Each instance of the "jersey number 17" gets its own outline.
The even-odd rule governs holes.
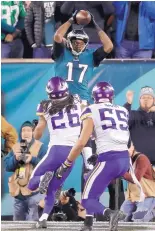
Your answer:
[[[84,76],[88,68],[88,65],[83,64],[79,64],[79,69],[80,67],[81,71],[78,82],[81,83],[83,82]],[[70,81],[73,82],[74,81],[73,76],[73,63],[72,62],[68,62],[67,66],[68,68],[68,75],[66,81]]]

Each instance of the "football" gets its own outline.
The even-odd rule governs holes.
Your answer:
[[[77,13],[76,18],[77,24],[81,25],[85,25],[89,24],[91,20],[91,16],[89,12],[84,10],[81,10]]]

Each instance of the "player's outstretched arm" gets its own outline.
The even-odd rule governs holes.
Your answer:
[[[73,23],[76,23],[76,16],[77,12],[75,12],[71,18],[66,22],[60,26],[57,30],[54,35],[54,41],[58,43],[62,43],[63,42],[65,38],[64,37],[70,27]]]
[[[109,37],[107,35],[98,25],[95,20],[93,15],[91,14],[92,19],[91,20],[92,23],[96,29],[101,42],[103,45],[104,52],[109,53],[111,52],[113,48],[113,44]]]
[[[92,118],[86,118],[83,122],[83,126],[80,137],[79,138],[77,142],[70,152],[68,156],[66,161],[58,168],[55,174],[58,179],[61,179],[64,173],[64,171],[65,173],[70,166],[71,168],[72,163],[80,154],[82,150],[88,141],[93,131],[94,126]]]
[[[39,121],[34,131],[33,136],[34,134],[34,139],[39,140],[41,138],[46,127],[47,122],[46,121],[44,117],[42,116],[40,116],[39,119]]]

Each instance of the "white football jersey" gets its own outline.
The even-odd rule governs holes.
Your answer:
[[[110,151],[120,151],[127,150],[127,146],[129,139],[128,118],[128,112],[124,107],[116,105],[114,105],[110,103],[101,103],[97,104],[94,104],[86,108],[83,112],[81,116],[81,120],[83,120],[88,117],[92,118],[94,123],[94,134],[96,142],[97,150],[97,154],[99,154]]]
[[[81,108],[81,104],[75,97],[75,103],[74,108],[68,111],[65,110],[67,109],[64,109],[56,114],[51,116],[48,114],[44,114],[40,104],[38,106],[37,111],[37,115],[43,115],[47,122],[48,128],[50,135],[50,139],[49,146],[56,145],[74,146],[80,134],[81,123],[80,122]]]

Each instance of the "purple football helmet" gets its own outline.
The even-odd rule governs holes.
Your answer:
[[[92,96],[94,100],[95,103],[104,102],[105,99],[110,101],[111,103],[114,97],[114,89],[111,84],[110,84],[107,82],[100,82],[98,83],[93,87],[92,92]]]
[[[66,99],[69,95],[68,85],[67,82],[60,77],[56,76],[58,77],[54,77],[49,80],[46,87],[46,91],[50,99],[55,100],[61,100]]]

